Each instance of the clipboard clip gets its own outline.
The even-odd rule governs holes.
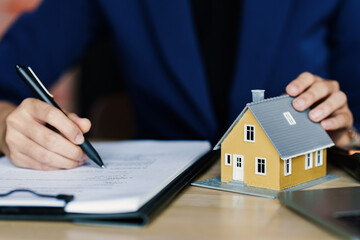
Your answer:
[[[7,206],[2,206],[4,207],[0,207],[0,214],[9,215],[37,215],[35,216],[42,215],[61,215],[65,214],[64,207],[39,207]],[[66,207],[66,204],[70,202],[74,199],[74,195],[61,194],[55,195],[41,194],[29,189],[16,189],[10,191],[6,193],[0,194],[0,197],[6,197],[13,194],[14,193],[21,192],[25,192],[30,193],[38,197],[45,198],[51,198],[64,201]]]
[[[73,200],[74,198],[74,196],[72,195],[67,195],[63,194],[55,195],[41,194],[36,192],[32,190],[26,189],[15,189],[3,194],[0,194],[0,197],[5,197],[17,192],[26,192],[31,193],[39,197],[48,198],[54,198],[59,200],[63,200],[65,203],[66,204]]]

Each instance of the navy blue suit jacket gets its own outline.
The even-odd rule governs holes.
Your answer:
[[[0,98],[18,102],[30,95],[29,91],[15,74],[14,64],[18,63],[32,66],[47,86],[51,85],[63,71],[80,61],[89,44],[106,28],[110,30],[118,60],[118,66],[125,78],[127,86],[135,106],[140,130],[140,137],[175,139],[208,139],[215,142],[218,127],[209,96],[204,71],[204,65],[201,59],[189,1],[149,0],[46,0],[35,12],[23,15],[10,29],[0,44]],[[337,79],[347,94],[356,121],[359,121],[360,113],[359,95],[360,79],[360,0],[243,0],[234,81],[228,94],[229,113],[227,117],[229,125],[251,99],[250,89],[266,89],[266,97],[276,96],[285,92],[285,86],[299,74],[305,70],[326,78]]]

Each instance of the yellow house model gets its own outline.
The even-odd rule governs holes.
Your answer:
[[[284,189],[312,180],[322,177],[326,175],[326,149],[334,145],[331,139],[319,123],[315,123],[310,120],[308,116],[308,111],[298,112],[292,106],[292,98],[287,95],[273,98],[264,99],[264,90],[252,90],[253,94],[253,102],[246,105],[244,109],[214,148],[214,150],[221,148],[221,182],[240,181],[249,186],[278,190]]]

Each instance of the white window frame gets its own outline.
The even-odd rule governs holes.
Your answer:
[[[225,154],[225,165],[230,166],[231,166],[232,158],[232,154],[226,153]],[[230,163],[228,163],[227,159],[228,161],[228,159],[228,155],[230,158]]]
[[[283,114],[286,119],[290,125],[295,125],[296,123],[295,119],[293,117],[290,112],[283,112]]]
[[[292,160],[290,157],[289,159],[285,159],[284,162],[284,176],[287,176],[292,174]],[[287,173],[287,165],[289,165],[289,170]]]
[[[316,150],[315,159],[315,167],[318,167],[323,165],[323,150],[318,150],[317,152]],[[320,162],[318,162],[318,158],[320,155]]]
[[[255,158],[255,173],[259,175],[266,175],[266,158],[256,157]],[[258,171],[258,161],[259,159],[263,159],[264,161],[264,173]]]
[[[247,142],[255,142],[255,134],[256,130],[255,132],[255,127],[254,125],[244,124],[244,141]],[[253,140],[248,140],[247,137],[247,131],[248,133],[247,128],[248,127],[253,127]]]
[[[313,152],[305,154],[305,170],[307,170],[313,168]],[[310,156],[310,161],[308,166],[308,164],[308,156]]]

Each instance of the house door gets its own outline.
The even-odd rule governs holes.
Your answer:
[[[244,158],[243,156],[234,154],[233,157],[233,179],[236,180],[243,181],[243,172]]]

